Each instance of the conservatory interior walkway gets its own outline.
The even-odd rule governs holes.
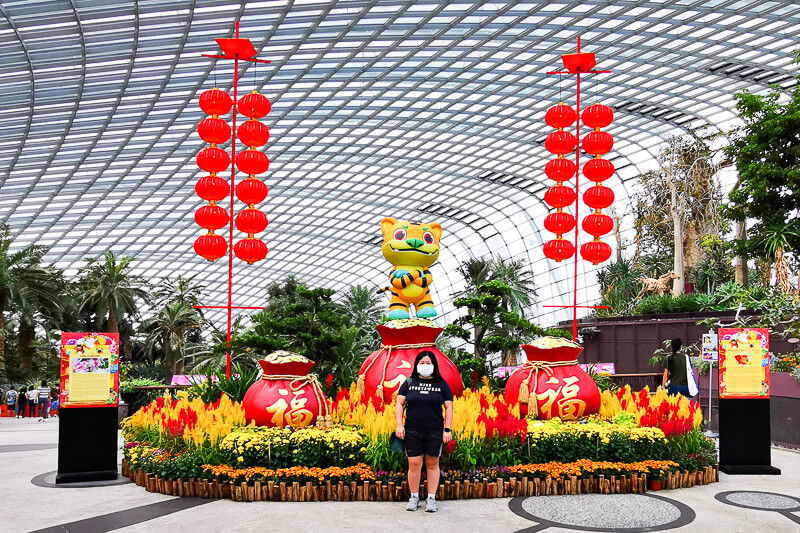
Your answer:
[[[92,533],[111,531],[137,532],[186,531],[253,531],[279,525],[282,531],[430,531],[485,532],[629,531],[757,532],[786,533],[800,531],[800,452],[773,448],[772,463],[783,471],[781,476],[728,476],[720,473],[720,483],[646,494],[561,496],[440,502],[438,514],[406,512],[402,503],[351,502],[289,503],[264,502],[238,503],[227,500],[170,497],[145,491],[125,478],[92,486],[53,486],[57,462],[58,420],[1,418],[0,423],[0,471],[3,475],[0,491],[0,530],[17,533],[30,531]]]

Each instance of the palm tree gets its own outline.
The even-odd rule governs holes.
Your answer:
[[[537,295],[533,281],[533,273],[526,266],[525,260],[519,260],[498,258],[493,262],[492,267],[491,279],[504,282],[511,290],[502,300],[503,307],[508,311],[515,312],[521,316],[525,316],[524,309],[532,305]]]
[[[45,327],[47,339],[55,319],[61,315],[65,298],[65,293],[64,289],[67,285],[60,270],[42,268],[36,274],[36,285],[28,291],[28,297],[25,301],[18,304],[18,349],[21,367],[31,370],[33,369],[33,359],[37,349],[34,345],[36,339],[36,326]]]
[[[345,322],[348,326],[356,328],[358,335],[364,338],[371,350],[379,348],[380,339],[374,327],[380,322],[382,312],[379,305],[379,297],[375,292],[358,284],[350,288],[349,292],[345,295],[344,300],[341,304],[345,318]]]
[[[780,222],[772,222],[766,225],[760,232],[759,236],[754,244],[760,248],[759,253],[768,265],[772,261],[776,274],[776,282],[781,291],[788,295],[797,294],[789,279],[789,269],[785,254],[792,251],[791,241],[800,238],[794,220],[786,223]]]
[[[6,313],[24,305],[42,291],[42,286],[40,282],[45,272],[41,264],[43,256],[47,251],[46,247],[34,245],[29,245],[16,252],[9,252],[13,242],[10,228],[3,223],[0,227],[0,372],[5,371],[5,345]]]
[[[492,275],[493,267],[491,258],[472,258],[462,262],[457,268],[457,272],[462,276],[466,283],[465,289],[454,294],[455,298],[476,294],[479,287],[485,283],[492,280]]]
[[[171,380],[172,375],[182,372],[186,353],[186,336],[188,332],[199,329],[206,323],[193,307],[179,302],[175,302],[161,309],[155,317],[145,321],[141,330],[148,335],[145,341],[145,348],[148,353],[152,353],[158,344],[162,347],[165,359],[164,363],[167,370],[167,380]]]
[[[137,299],[148,301],[147,283],[142,277],[131,274],[131,267],[132,257],[117,258],[112,251],[105,251],[102,262],[99,258],[91,260],[81,271],[81,287],[83,292],[81,300],[81,311],[92,310],[100,322],[101,317],[107,317],[107,323],[106,330],[111,333],[119,333],[119,320],[126,314],[136,314],[137,308],[136,303]]]
[[[205,287],[194,282],[195,276],[184,278],[179,274],[177,279],[173,280],[167,277],[163,278],[161,283],[153,294],[153,300],[162,305],[168,305],[176,302],[192,306],[200,305],[200,295]]]

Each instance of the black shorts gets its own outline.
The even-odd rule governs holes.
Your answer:
[[[441,455],[443,442],[443,430],[424,430],[406,429],[404,442],[407,457],[418,457],[424,455],[431,457],[438,457]]]

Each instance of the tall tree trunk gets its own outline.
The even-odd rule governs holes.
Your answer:
[[[109,307],[109,310],[107,324],[107,333],[119,333],[119,329],[117,320],[111,307]]]
[[[744,255],[740,255],[736,257],[737,262],[735,269],[735,283],[745,287],[749,285],[749,273],[747,261],[747,257]],[[736,238],[742,240],[746,239],[746,221],[742,221],[736,223]]]
[[[620,225],[621,217],[615,214],[613,218],[615,222],[614,227],[614,235],[616,243],[616,259],[617,263],[621,263],[623,259],[623,255],[622,251],[623,247],[622,244],[622,240],[620,230]]]
[[[35,350],[33,346],[33,342],[35,338],[35,329],[33,325],[29,324],[24,320],[20,320],[18,332],[18,349],[20,356],[20,367],[24,369],[31,370],[33,369],[33,362]]]
[[[703,252],[700,243],[700,237],[695,223],[689,223],[685,229],[683,237],[684,237],[684,268],[683,272],[675,272],[683,276],[684,282],[690,279],[692,270],[700,264],[702,260]]]
[[[671,193],[670,214],[673,220],[674,258],[673,270],[679,277],[673,281],[672,296],[678,296],[684,292],[684,284],[685,280],[684,269],[683,238],[683,223],[680,211],[677,204],[677,191],[670,175],[670,187]]]
[[[788,268],[784,254],[784,249],[779,246],[775,253],[775,259],[776,281],[778,288],[787,295],[791,295],[795,294],[794,288],[790,281],[789,277]]]

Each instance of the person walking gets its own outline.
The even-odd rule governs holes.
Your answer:
[[[42,380],[40,386],[37,390],[38,394],[38,400],[37,409],[39,412],[39,421],[42,421],[48,418],[50,406],[50,388],[47,384],[47,380]]]
[[[6,399],[6,403],[8,411],[16,411],[16,406],[18,394],[13,385],[5,394]]]
[[[664,364],[664,370],[662,378],[662,386],[667,388],[668,394],[673,395],[680,394],[688,398],[691,397],[689,389],[687,373],[687,356],[682,349],[682,341],[679,337],[671,340],[671,346],[672,354],[666,357]]]
[[[404,441],[404,446],[409,465],[408,474],[408,482],[411,493],[406,509],[410,511],[417,511],[419,504],[419,489],[423,459],[427,470],[428,492],[425,511],[434,513],[438,510],[435,499],[440,477],[439,462],[443,444],[450,442],[452,438],[450,425],[453,417],[453,395],[451,389],[440,374],[437,361],[434,353],[426,350],[419,353],[416,357],[411,376],[401,386],[398,392],[396,404],[396,436]],[[406,415],[403,423],[404,410]]]

